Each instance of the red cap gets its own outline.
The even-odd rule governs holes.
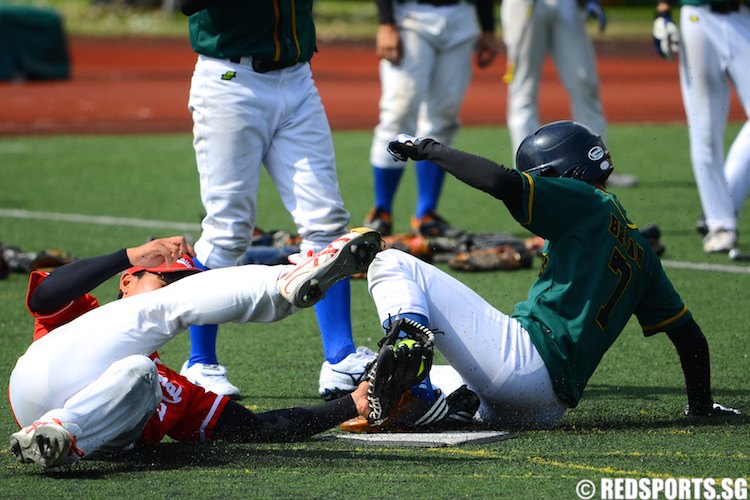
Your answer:
[[[203,271],[196,267],[191,257],[187,254],[183,254],[183,256],[168,267],[164,264],[156,267],[152,267],[134,266],[127,269],[125,273],[130,274],[134,274],[142,271],[146,271],[152,273],[163,273],[161,274],[179,272],[191,274]]]

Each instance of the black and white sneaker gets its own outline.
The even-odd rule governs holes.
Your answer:
[[[410,391],[406,391],[397,405],[391,412],[389,416],[382,424],[372,425],[363,417],[357,417],[341,424],[341,430],[354,433],[409,432],[439,432],[466,429],[473,425],[473,418],[480,405],[479,396],[464,385],[445,397],[440,390],[436,390],[436,399],[430,403],[417,397]]]

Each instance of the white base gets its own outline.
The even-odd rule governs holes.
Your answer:
[[[447,432],[429,433],[341,433],[320,435],[317,439],[322,440],[332,440],[345,441],[369,445],[405,447],[420,447],[427,448],[453,446],[467,444],[485,444],[513,438],[516,434],[504,431],[445,431]]]

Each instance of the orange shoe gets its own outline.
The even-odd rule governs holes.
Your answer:
[[[377,208],[373,208],[368,213],[362,225],[378,232],[383,236],[390,236],[392,233],[392,214],[384,210]]]
[[[458,238],[465,234],[465,231],[451,226],[445,219],[435,212],[432,211],[425,214],[420,218],[413,216],[411,220],[411,226],[414,233],[419,234],[427,238],[445,237],[450,238]]]

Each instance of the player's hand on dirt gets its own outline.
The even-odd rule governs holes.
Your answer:
[[[194,258],[195,254],[192,246],[188,244],[184,236],[175,236],[171,237],[155,239],[137,247],[129,248],[126,250],[128,258],[132,266],[155,267],[163,264],[170,265],[183,256],[183,254],[187,254]]]
[[[741,415],[741,411],[733,408],[724,406],[715,402],[705,408],[691,409],[689,405],[685,410],[685,415],[691,417],[716,417],[739,416]]]
[[[671,12],[668,8],[665,10],[657,10],[653,24],[652,34],[656,50],[659,56],[668,60],[672,60],[672,58],[678,54],[680,41],[679,29],[671,17]]]
[[[484,68],[490,65],[494,60],[500,49],[499,44],[493,32],[483,32],[478,37],[475,46],[476,62],[478,67]]]
[[[408,159],[417,160],[425,159],[424,158],[418,149],[418,147],[423,138],[413,136],[406,134],[400,134],[388,144],[388,151],[395,160],[400,161],[407,161]]]
[[[403,52],[400,35],[395,25],[391,24],[379,24],[376,36],[376,53],[379,58],[384,59],[394,64],[399,64],[403,56]]]
[[[587,19],[594,19],[597,21],[598,27],[600,33],[604,33],[607,24],[607,20],[602,4],[597,0],[588,0],[584,5],[584,11]]]

